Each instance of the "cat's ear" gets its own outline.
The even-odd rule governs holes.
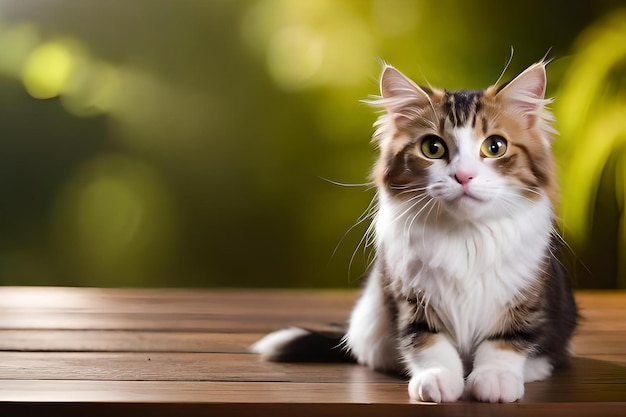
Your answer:
[[[385,65],[380,80],[380,87],[382,99],[378,100],[378,104],[382,105],[391,116],[396,124],[400,126],[409,122],[407,115],[401,111],[414,106],[424,106],[431,100],[427,92],[426,92],[414,82],[399,71],[390,65]]]
[[[511,81],[498,89],[496,96],[508,107],[525,116],[529,122],[531,126],[543,110],[545,105],[550,101],[545,99],[545,94],[547,82],[545,67],[546,62],[540,62],[532,65]]]

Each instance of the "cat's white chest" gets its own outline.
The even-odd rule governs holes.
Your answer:
[[[520,212],[519,216],[483,225],[466,225],[464,229],[443,224],[414,225],[407,231],[407,223],[390,204],[381,206],[376,221],[377,244],[385,259],[388,277],[397,289],[406,294],[424,293],[425,300],[436,313],[446,332],[461,352],[469,354],[478,343],[488,336],[511,303],[535,278],[545,256],[552,229],[552,217],[549,201],[545,199],[528,206],[528,211]]]
[[[507,299],[514,297],[514,291],[509,291],[498,284],[498,276],[488,274],[481,276],[467,276],[464,283],[436,285],[434,291],[432,285],[420,285],[424,287],[430,287],[431,294],[430,307],[437,312],[438,320],[442,322],[444,326],[443,331],[449,335],[451,340],[463,356],[469,356],[480,342],[490,335],[498,320],[505,312],[507,305]],[[419,277],[422,282],[431,278]]]

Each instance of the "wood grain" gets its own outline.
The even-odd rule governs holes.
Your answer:
[[[260,332],[246,333],[222,333],[215,331],[196,332],[182,331],[141,331],[105,330],[42,330],[25,329],[21,330],[0,330],[0,351],[15,351],[86,352],[161,352],[246,353],[250,345],[265,334]],[[626,331],[607,332],[597,331],[589,331],[576,334],[573,339],[572,350],[577,355],[626,355]],[[323,328],[317,322],[314,327]]]
[[[158,331],[80,330],[0,330],[0,351],[37,352],[175,352],[208,353],[246,353],[250,345],[262,337],[265,333],[230,333],[208,332],[194,332],[182,331],[178,332]]]
[[[124,289],[0,287],[0,415],[127,415],[296,415],[300,416],[397,415],[441,416],[446,415],[626,415],[626,292],[585,292],[576,294],[583,320],[572,342],[574,357],[570,368],[558,371],[549,380],[527,384],[525,397],[516,404],[485,404],[464,401],[454,404],[434,405],[410,403],[404,378],[377,373],[356,364],[291,364],[262,362],[248,351],[248,346],[269,331],[292,325],[302,325],[320,329],[341,328],[358,294],[354,291]]]

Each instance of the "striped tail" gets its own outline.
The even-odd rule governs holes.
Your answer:
[[[251,351],[261,355],[262,359],[275,362],[356,362],[346,347],[343,339],[345,334],[340,331],[315,331],[293,327],[270,333],[251,346]]]

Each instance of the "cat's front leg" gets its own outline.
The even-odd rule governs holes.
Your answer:
[[[467,388],[471,396],[480,401],[491,402],[513,402],[521,398],[524,393],[524,370],[526,359],[526,355],[510,342],[505,340],[486,340],[478,346],[475,353],[473,370],[467,379]]]
[[[346,344],[352,354],[359,363],[380,371],[401,373],[403,370],[398,357],[396,340],[397,340],[395,317],[395,311],[396,307],[394,302],[385,291],[382,282],[382,275],[376,266],[370,273],[364,289],[350,316],[348,329],[345,339]]]
[[[464,390],[464,375],[462,361],[456,349],[445,334],[419,331],[411,334],[407,334],[401,339],[403,356],[411,377],[408,388],[410,398],[419,401],[438,402],[454,402],[460,398]]]

